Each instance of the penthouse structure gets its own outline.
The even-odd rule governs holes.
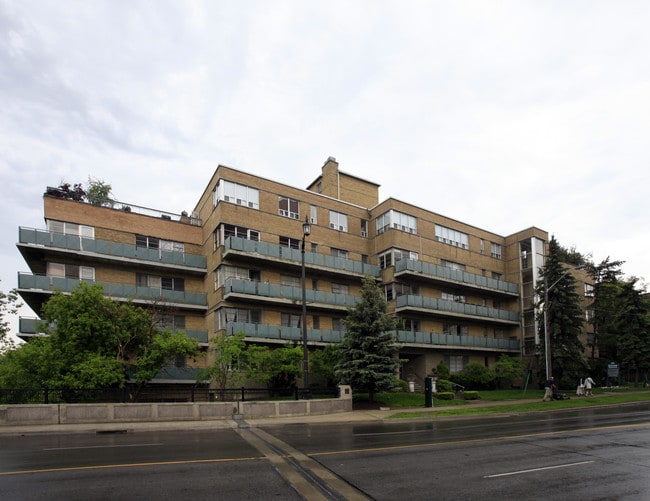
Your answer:
[[[193,212],[180,215],[116,201],[99,206],[60,197],[56,189],[48,189],[44,196],[45,229],[20,228],[18,246],[31,272],[18,274],[18,292],[36,313],[55,290],[72,291],[80,280],[103,283],[106,296],[155,308],[161,325],[184,330],[207,348],[213,337],[245,332],[246,342],[273,345],[302,342],[302,224],[307,220],[311,227],[304,252],[307,344],[311,351],[342,340],[346,311],[360,299],[361,277],[372,276],[381,287],[388,303],[388,312],[399,319],[400,358],[405,359],[400,375],[422,381],[443,359],[454,373],[471,361],[492,366],[501,354],[533,357],[540,342],[534,309],[534,290],[546,251],[548,234],[534,226],[505,237],[394,198],[379,201],[379,185],[340,170],[337,161],[330,156],[315,179],[305,190],[221,165],[211,177]],[[158,375],[158,382],[194,383],[193,369],[181,360]],[[36,336],[35,319],[20,319],[20,337]]]

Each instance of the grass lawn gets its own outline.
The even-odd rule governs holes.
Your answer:
[[[508,390],[480,391],[480,401],[466,401],[462,399],[448,400],[439,400],[434,398],[433,408],[425,408],[425,397],[423,393],[376,393],[374,403],[369,403],[367,394],[354,394],[354,409],[388,407],[393,410],[403,408],[411,408],[407,411],[394,414],[390,418],[412,418],[431,417],[433,412],[437,416],[444,416],[530,412],[576,408],[594,407],[600,405],[609,405],[650,400],[650,390],[638,388],[620,388],[604,389],[596,388],[593,397],[576,397],[573,392],[563,392],[572,398],[568,400],[541,402],[544,390]],[[500,405],[480,405],[480,402],[500,402]],[[521,400],[538,400],[533,402]],[[422,408],[418,410],[413,408]]]

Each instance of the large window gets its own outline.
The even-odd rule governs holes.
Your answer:
[[[330,211],[330,221],[329,223],[331,228],[341,231],[348,232],[348,226],[347,215],[333,211]]]
[[[417,233],[417,221],[415,217],[391,209],[378,217],[376,221],[377,233],[378,234],[382,233],[388,229],[391,228],[412,233]]]
[[[281,316],[281,325],[284,327],[301,327],[302,316],[298,314],[282,313]]]
[[[83,280],[94,280],[95,274],[95,269],[91,267],[81,266],[70,264],[48,262],[46,272],[48,277],[60,277]]]
[[[160,313],[155,316],[155,321],[156,325],[159,329],[163,329],[168,328],[172,330],[184,330],[186,324],[185,320],[185,316],[181,315],[176,315],[165,313]]]
[[[332,292],[332,293],[339,294],[349,294],[349,287],[347,284],[333,283],[331,284]]]
[[[261,320],[261,310],[257,309],[231,308],[221,308],[216,316],[217,324],[217,330],[226,328],[228,322],[233,322],[259,324]]]
[[[452,335],[465,336],[469,335],[469,329],[467,325],[453,324],[448,324],[446,322],[443,326],[443,333],[445,334]]]
[[[253,280],[260,280],[260,271],[253,269],[228,265],[222,265],[217,270],[215,274],[215,290],[220,287],[225,285],[227,281],[232,279]]]
[[[171,252],[184,252],[184,244],[185,243],[161,239],[155,237],[136,234],[135,239],[136,247],[141,248],[158,249]]]
[[[465,295],[454,292],[446,291],[442,291],[442,299],[445,300],[457,302],[466,303],[466,297]]]
[[[460,355],[449,355],[444,357],[446,363],[449,368],[450,373],[455,374],[453,373],[458,373],[463,371],[466,363],[468,362],[468,357]]]
[[[300,219],[299,201],[291,198],[280,196],[278,208],[279,208],[279,214],[282,216],[289,217],[293,219]]]
[[[183,291],[185,290],[183,278],[158,276],[139,273],[136,273],[136,287],[147,287],[160,289],[164,290]]]
[[[222,224],[217,227],[214,233],[213,246],[213,250],[215,250],[226,241],[226,239],[232,236],[254,241],[260,241],[260,231],[255,230],[240,226],[228,224]]]
[[[94,227],[73,223],[54,220],[47,220],[47,228],[49,232],[62,233],[70,235],[78,235],[84,238],[94,239]]]
[[[466,249],[470,248],[469,247],[469,239],[468,234],[439,225],[435,224],[435,236],[438,241],[459,247]]]
[[[379,255],[379,266],[383,269],[391,266],[403,259],[419,260],[419,256],[417,252],[410,251],[402,249],[392,248],[384,252]]]
[[[395,282],[388,284],[384,285],[384,289],[385,299],[388,301],[392,300],[400,296],[407,295],[418,295],[418,289],[417,285]]]
[[[280,247],[287,247],[293,249],[300,249],[301,245],[301,241],[302,240],[284,236],[280,236],[279,239],[279,243]]]
[[[255,209],[259,209],[259,190],[240,184],[224,180],[219,180],[215,189],[213,200],[213,204],[216,206],[219,201],[223,201],[240,205]]]
[[[502,255],[502,248],[500,244],[492,243],[491,244],[491,257],[498,259],[501,259]]]
[[[331,255],[336,258],[342,258],[347,259],[348,257],[348,251],[343,249],[333,248],[331,248]]]
[[[441,260],[441,266],[455,270],[461,271],[465,271],[466,267],[464,264],[457,263],[450,261],[442,259]]]

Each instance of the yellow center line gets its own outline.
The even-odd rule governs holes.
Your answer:
[[[190,464],[232,462],[265,460],[265,457],[260,456],[258,457],[232,458],[210,459],[185,460],[137,463],[130,463],[107,465],[84,466],[72,467],[66,467],[39,469],[11,471],[0,471],[0,476],[29,474],[73,471],[94,470],[137,467],[143,467]]]

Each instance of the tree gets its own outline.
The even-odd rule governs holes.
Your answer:
[[[15,348],[15,342],[10,337],[10,331],[9,322],[7,318],[8,315],[15,315],[21,305],[18,301],[17,291],[14,289],[7,293],[0,291],[0,356],[7,351]]]
[[[259,382],[264,382],[269,389],[280,388],[290,388],[295,386],[297,377],[302,376],[302,366],[303,354],[301,346],[294,346],[288,344],[282,347],[271,349],[266,346],[251,345],[247,348],[246,353],[248,360],[248,376],[252,379]]]
[[[208,367],[201,371],[200,379],[208,379],[213,382],[218,389],[223,390],[241,385],[246,380],[247,372],[245,363],[246,361],[247,346],[244,340],[245,336],[244,332],[238,332],[231,336],[227,335],[218,336],[212,340],[213,348],[212,348],[215,358],[213,363]]]
[[[311,371],[313,375],[321,380],[325,381],[326,386],[331,387],[336,386],[338,382],[335,372],[336,370],[336,366],[341,357],[340,347],[334,344],[328,344],[322,349],[316,350],[312,353],[310,361],[311,363]]]
[[[42,308],[42,326],[50,336],[35,339],[9,353],[0,370],[0,382],[16,387],[38,387],[46,385],[52,387],[84,388],[121,387],[132,377],[140,387],[151,380],[167,363],[179,356],[195,356],[199,353],[198,342],[189,338],[183,331],[159,330],[151,312],[130,303],[118,303],[104,296],[102,284],[90,285],[81,281],[79,285],[69,296],[56,292]]]
[[[540,270],[543,281],[539,286],[536,292],[543,305],[542,310],[546,310],[546,327],[544,322],[543,311],[540,315],[540,336],[543,340],[545,336],[544,329],[548,328],[552,361],[552,373],[560,385],[573,386],[587,372],[587,365],[583,355],[584,348],[579,337],[582,331],[583,319],[583,311],[580,304],[580,297],[576,290],[576,281],[563,265],[560,259],[561,255],[559,243],[553,237],[549,243],[549,254],[545,264]],[[544,296],[548,295],[548,304],[543,304]]]
[[[350,309],[344,323],[347,329],[341,344],[341,358],[336,368],[336,376],[343,383],[350,384],[353,388],[368,391],[370,401],[374,401],[375,392],[392,389],[399,365],[397,354],[399,349],[394,332],[396,325],[395,319],[386,314],[387,303],[373,277],[364,277],[362,283],[361,300]]]
[[[110,197],[112,188],[110,184],[108,184],[100,180],[89,178],[89,186],[86,192],[86,198],[90,204],[98,206],[104,206],[113,207],[114,202]]]
[[[495,381],[498,388],[509,388],[519,379],[523,376],[525,363],[523,359],[511,357],[507,355],[502,354],[494,365]]]

